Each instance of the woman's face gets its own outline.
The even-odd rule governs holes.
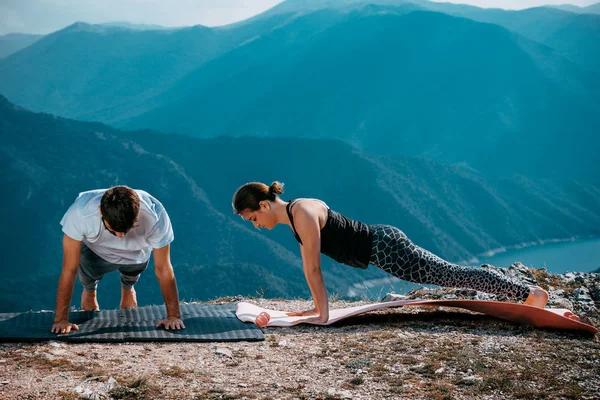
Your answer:
[[[270,203],[266,201],[260,202],[260,209],[256,211],[252,211],[248,209],[244,210],[240,214],[243,218],[249,221],[253,224],[256,229],[261,228],[272,229],[277,223],[274,213],[272,211]]]

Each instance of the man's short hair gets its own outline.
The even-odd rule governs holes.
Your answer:
[[[125,233],[133,227],[138,217],[140,205],[140,199],[136,192],[132,189],[126,186],[116,186],[107,190],[104,194],[101,200],[100,208],[103,218],[110,226],[110,228],[116,232],[121,232]]]

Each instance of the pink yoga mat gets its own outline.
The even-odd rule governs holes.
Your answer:
[[[576,330],[581,330],[597,334],[598,329],[590,325],[580,322],[578,317],[569,310],[565,309],[539,308],[523,304],[493,301],[471,300],[400,300],[330,310],[330,317],[327,323],[322,323],[314,317],[290,317],[283,311],[265,309],[250,303],[244,302],[237,303],[236,315],[241,321],[254,323],[257,316],[264,311],[270,315],[270,320],[266,326],[271,327],[288,327],[303,323],[319,325],[329,325],[346,318],[379,309],[404,306],[433,306],[456,307],[482,313],[502,319],[535,327]]]

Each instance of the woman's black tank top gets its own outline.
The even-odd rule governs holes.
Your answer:
[[[361,222],[352,220],[339,213],[332,210],[328,206],[328,213],[327,220],[324,226],[321,230],[321,253],[325,254],[338,262],[354,267],[365,269],[367,268],[370,260],[372,249],[372,233],[367,225]],[[291,223],[292,229],[297,241],[302,245],[302,241],[296,231],[291,210],[295,201],[290,201],[286,208]]]

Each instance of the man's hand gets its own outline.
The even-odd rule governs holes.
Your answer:
[[[71,329],[75,330],[79,330],[79,329],[78,325],[71,323],[67,320],[60,320],[62,321],[55,322],[52,327],[51,332],[53,333],[62,334],[66,334],[70,333]]]
[[[156,328],[158,328],[163,325],[166,330],[174,329],[173,330],[185,329],[185,327],[181,319],[176,317],[166,317],[168,318],[162,320],[157,324]]]

